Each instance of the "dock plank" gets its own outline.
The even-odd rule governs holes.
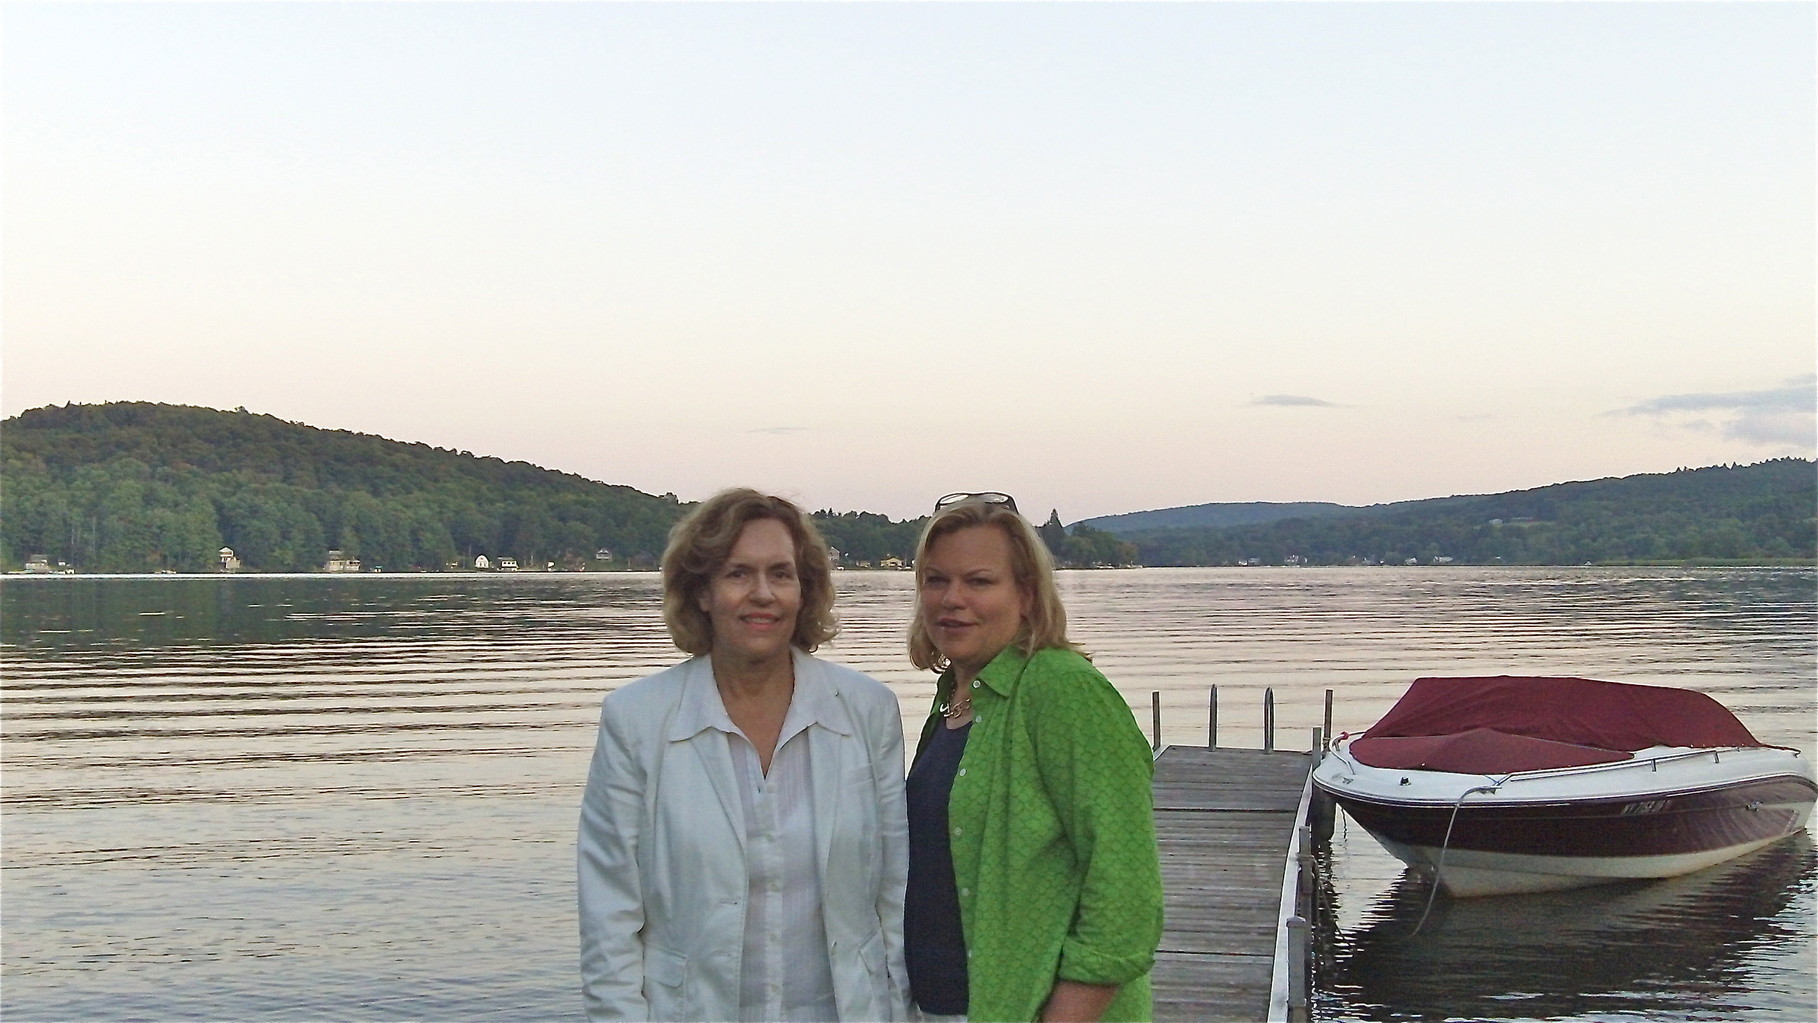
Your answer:
[[[1164,932],[1152,979],[1156,1020],[1257,1021],[1267,1017],[1286,856],[1297,821],[1295,812],[1313,759],[1306,753],[1170,747],[1157,759],[1154,781],[1155,815],[1164,889]]]
[[[1159,953],[1152,981],[1157,1019],[1255,1022],[1264,1018],[1272,972],[1272,957],[1221,953],[1191,954],[1164,951]],[[1261,992],[1261,1001],[1257,1002],[1257,992]]]

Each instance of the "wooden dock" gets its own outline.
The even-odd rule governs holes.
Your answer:
[[[1286,1018],[1286,967],[1276,961],[1291,958],[1283,925],[1285,889],[1291,913],[1296,882],[1293,858],[1303,796],[1315,758],[1308,753],[1171,746],[1156,760],[1153,790],[1165,901],[1164,932],[1152,977],[1155,1019],[1247,1023]]]

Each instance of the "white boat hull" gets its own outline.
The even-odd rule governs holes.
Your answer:
[[[1315,770],[1314,781],[1397,858],[1421,871],[1436,872],[1440,885],[1460,897],[1559,890],[1630,879],[1670,877],[1710,867],[1795,834],[1809,823],[1818,789],[1812,763],[1794,751],[1774,748],[1703,750],[1657,747],[1618,763],[1490,776],[1367,766],[1349,758],[1344,743]]]
[[[1675,877],[1714,866],[1782,840],[1783,835],[1696,853],[1609,857],[1568,857],[1486,852],[1452,849],[1442,854],[1439,848],[1405,845],[1375,836],[1393,856],[1416,869],[1437,870],[1439,883],[1452,895],[1460,898],[1566,890],[1628,880]]]

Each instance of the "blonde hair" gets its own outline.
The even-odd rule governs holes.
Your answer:
[[[782,523],[793,539],[802,600],[790,642],[810,653],[839,632],[833,613],[832,565],[826,544],[812,523],[792,502],[747,488],[722,490],[672,526],[661,563],[664,621],[676,646],[688,653],[699,655],[711,652],[713,640],[712,621],[699,605],[699,598],[728,559],[745,526],[767,518]]]
[[[1061,648],[1080,652],[1078,646],[1067,639],[1065,610],[1056,583],[1052,556],[1032,526],[1008,505],[967,501],[936,511],[924,528],[915,555],[915,576],[918,594],[918,607],[910,625],[908,641],[910,660],[918,668],[944,671],[949,663],[930,637],[919,611],[919,596],[927,553],[936,540],[969,527],[990,526],[1000,529],[1009,541],[1013,581],[1030,599],[1030,609],[1014,642],[1027,655],[1046,648]]]

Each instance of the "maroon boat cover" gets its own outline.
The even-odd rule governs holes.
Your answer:
[[[1500,774],[1631,760],[1629,753],[1503,733],[1488,729],[1473,729],[1451,735],[1406,737],[1378,737],[1367,735],[1353,741],[1350,752],[1358,761],[1372,766],[1391,769],[1414,769],[1473,774]]]
[[[1498,677],[1418,678],[1389,712],[1350,746],[1359,762],[1378,767],[1492,774],[1625,760],[1630,752],[1658,745],[1689,747],[1751,747],[1763,745],[1728,710],[1707,695],[1689,690],[1565,677]]]

